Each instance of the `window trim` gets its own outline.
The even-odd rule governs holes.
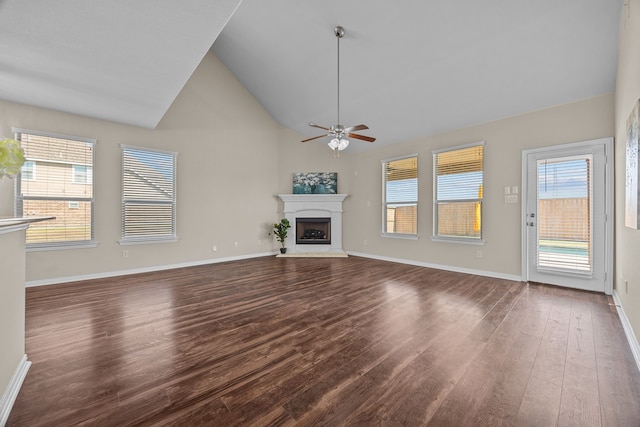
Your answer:
[[[465,149],[479,146],[483,146],[482,173],[482,184],[484,193],[484,162],[485,152],[484,154],[485,140],[433,150],[432,151],[433,173],[433,223],[431,240],[435,242],[458,243],[472,245],[484,245],[486,242],[484,238],[484,228],[481,221],[480,238],[466,237],[459,237],[441,236],[437,234],[438,222],[437,177],[437,170],[435,162],[435,158],[437,154]],[[456,202],[463,202],[476,201],[480,203],[481,215],[482,219],[484,216],[484,194],[482,199],[475,198],[473,199],[457,199]]]
[[[412,153],[410,154],[381,160],[382,182],[382,197],[381,201],[382,211],[381,237],[388,238],[395,238],[409,240],[416,240],[419,238],[418,227],[418,207],[419,197],[415,200],[416,208],[416,233],[391,233],[387,232],[387,214],[386,191],[387,182],[385,174],[386,174],[386,165],[391,162],[412,158],[416,158],[416,163],[419,162],[419,153]],[[419,169],[417,164],[416,169],[416,178],[417,192],[419,187]]]
[[[83,137],[72,135],[62,134],[51,132],[39,131],[13,127],[12,126],[11,130],[14,134],[21,133],[25,133],[37,136],[54,138],[61,139],[67,139],[80,142],[90,143],[95,145],[97,142],[96,138]]]
[[[92,173],[90,185],[92,186],[91,197],[38,197],[34,199],[28,198],[26,200],[50,200],[90,202],[90,210],[91,214],[90,227],[90,239],[86,240],[31,243],[26,243],[25,248],[27,252],[71,249],[92,248],[97,247],[97,242],[95,238],[95,204],[96,196],[95,173]],[[10,128],[16,140],[21,141],[22,139],[21,134],[28,134],[36,136],[59,139],[64,139],[93,145],[92,146],[92,171],[95,172],[97,139],[93,138],[27,129],[15,127]],[[23,215],[18,211],[25,198],[19,196],[22,177],[20,176],[16,178],[14,194],[14,215],[17,217]],[[33,160],[34,164],[34,172],[38,160]]]
[[[121,152],[121,157],[120,161],[121,165],[121,214],[120,218],[121,226],[121,237],[118,242],[120,246],[157,243],[172,243],[178,241],[177,232],[177,174],[178,152],[132,145],[120,144]],[[124,155],[126,149],[147,152],[167,154],[173,156],[173,199],[171,203],[166,201],[151,203],[152,204],[173,204],[172,235],[158,236],[146,236],[124,237],[124,230],[125,221],[124,212],[124,206],[127,201],[131,202],[133,200],[125,200],[124,193]]]

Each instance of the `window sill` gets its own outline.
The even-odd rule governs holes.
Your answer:
[[[173,243],[178,241],[178,237],[141,237],[139,238],[134,238],[122,239],[117,242],[122,246],[135,245],[145,244],[166,243]]]
[[[476,239],[452,238],[447,238],[432,236],[431,240],[435,242],[452,243],[456,243],[470,245],[482,246],[486,244],[486,241],[482,239],[474,240]]]
[[[417,235],[409,234],[385,233],[381,233],[381,237],[386,238],[392,238],[410,240],[418,240],[419,236]]]
[[[37,245],[31,246],[27,245],[26,250],[27,253],[31,252],[50,251],[64,250],[81,249],[94,248],[98,246],[98,243],[94,241],[90,242],[86,242],[75,244],[61,244],[57,245],[55,244],[41,245]]]

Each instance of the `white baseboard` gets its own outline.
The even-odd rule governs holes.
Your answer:
[[[25,284],[26,287],[32,287],[72,282],[121,276],[125,275],[152,272],[180,268],[219,263],[260,257],[274,255],[279,252],[269,252],[253,254],[231,257],[211,259],[181,263],[154,266],[131,269],[105,272],[96,273],[47,279],[27,281]]]
[[[25,284],[26,287],[33,287],[72,282],[95,279],[99,279],[126,275],[167,270],[202,265],[218,263],[275,255],[280,252],[267,252],[233,257],[219,258],[188,262],[131,269],[80,275],[28,281]],[[464,273],[509,280],[516,281],[521,281],[521,277],[517,275],[512,275],[481,270],[470,269],[415,261],[374,255],[349,251],[347,254],[356,256],[399,263]]]
[[[622,306],[617,290],[614,289],[612,296],[620,319],[627,339],[629,344],[637,366],[640,371],[640,345],[629,320]]]
[[[0,400],[0,427],[4,427],[5,426],[14,403],[17,397],[23,382],[31,365],[31,362],[27,360],[27,355],[25,354],[20,361],[13,375]]]
[[[387,257],[349,251],[348,254],[350,255],[386,261],[430,268],[449,271],[496,278],[521,282],[522,280],[521,276],[500,273],[489,271],[471,269],[445,265],[434,264],[410,260]]]

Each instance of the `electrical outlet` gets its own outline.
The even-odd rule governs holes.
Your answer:
[[[212,252],[217,252],[217,247],[218,246],[214,245],[212,247]]]
[[[476,253],[476,258],[482,258],[482,254],[483,255],[481,250],[477,250]]]
[[[129,255],[128,250],[123,250],[122,255],[123,258],[128,258]]]
[[[509,195],[505,195],[504,198],[505,203],[518,203],[518,195],[516,194],[507,194]]]
[[[368,242],[367,242],[366,238],[363,242],[364,246],[366,246]]]
[[[234,244],[235,247],[238,247],[239,245],[238,241],[235,241]]]

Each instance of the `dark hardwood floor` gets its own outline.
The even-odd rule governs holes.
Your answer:
[[[640,426],[640,377],[610,296],[554,287],[521,283],[360,258],[265,258],[27,289],[27,354],[33,363],[9,419],[8,426],[74,426],[183,425],[228,426],[238,425],[485,426]]]

